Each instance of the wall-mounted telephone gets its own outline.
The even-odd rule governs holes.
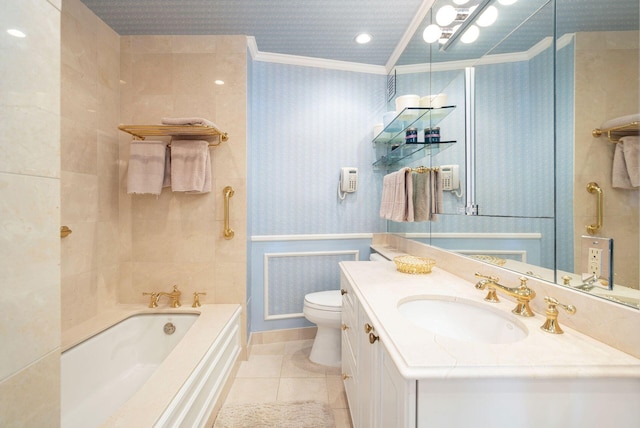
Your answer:
[[[442,191],[453,191],[457,190],[460,186],[459,181],[459,165],[441,165],[440,168],[440,174],[442,185]]]
[[[346,193],[351,193],[357,191],[358,177],[358,169],[354,167],[341,167],[339,186],[338,187],[338,197],[342,200],[346,197]]]

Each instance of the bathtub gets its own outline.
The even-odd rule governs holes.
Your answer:
[[[240,326],[240,307],[236,305],[205,305],[196,309],[143,309],[126,305],[95,319],[63,335],[63,351],[61,359],[61,398],[62,428],[68,428],[152,426],[157,427],[181,426],[202,427],[208,425],[213,412],[221,403],[223,389],[230,377],[241,349]]]

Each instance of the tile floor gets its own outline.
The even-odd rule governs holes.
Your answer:
[[[314,340],[294,340],[292,341],[252,345],[248,361],[242,361],[225,403],[239,403],[312,400],[328,403],[333,411],[337,428],[352,428],[340,369],[322,366],[312,363],[308,357]]]

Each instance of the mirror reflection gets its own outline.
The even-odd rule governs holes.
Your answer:
[[[442,139],[456,142],[446,148],[387,167],[391,171],[406,166],[457,167],[458,186],[443,191],[442,212],[434,222],[388,222],[388,230],[478,259],[575,288],[638,308],[639,269],[638,188],[621,188],[613,185],[614,159],[624,144],[611,142],[605,132],[601,137],[592,136],[594,129],[632,119],[638,112],[638,1],[628,0],[572,2],[568,0],[512,2],[490,1],[437,0],[396,64],[396,94],[446,94],[448,104],[456,107],[437,124]],[[478,30],[476,41],[467,44],[460,37],[443,49],[451,37],[451,29],[461,23],[462,33],[475,24]],[[487,27],[476,23],[489,7],[495,8],[496,21]],[[438,11],[444,7],[455,9],[454,23],[438,20]],[[634,130],[616,134],[630,148],[639,134]],[[469,101],[469,69],[473,69],[473,98]],[[599,192],[589,192],[588,183],[598,183]],[[469,215],[469,204],[477,205],[477,215]],[[597,231],[586,227],[597,225],[600,211],[601,225]],[[476,5],[483,13],[473,13]],[[470,113],[473,127],[469,132]],[[390,99],[389,111],[395,107]]]

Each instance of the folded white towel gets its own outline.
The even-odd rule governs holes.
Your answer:
[[[162,190],[165,171],[166,144],[161,141],[131,141],[130,150],[127,179],[127,192],[130,194],[147,194],[160,195]]]
[[[207,141],[199,140],[173,140],[171,143],[171,186],[173,191],[193,193],[205,193],[211,191],[211,164]]]
[[[430,174],[426,173],[413,173],[412,179],[413,181],[413,189],[414,221],[421,222],[430,220],[431,213],[430,206]]]
[[[619,117],[605,121],[601,126],[600,129],[604,129],[622,126],[635,121],[640,121],[640,113],[635,113],[637,114],[633,114]]]
[[[211,127],[218,128],[214,123],[204,118],[196,117],[167,118],[166,117],[161,119],[161,123],[164,125],[196,125],[207,126]]]

